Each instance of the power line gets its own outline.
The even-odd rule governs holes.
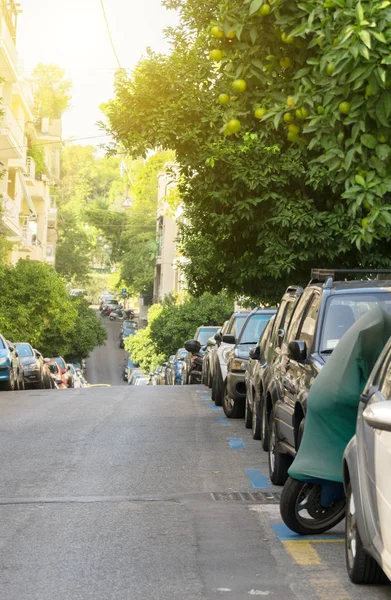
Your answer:
[[[111,32],[104,4],[104,0],[100,0],[100,2],[105,22],[108,35],[112,48],[115,57],[117,61],[118,67],[120,69],[122,68],[120,62],[114,43]]]

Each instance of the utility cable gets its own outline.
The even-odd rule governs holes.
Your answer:
[[[116,59],[118,66],[119,70],[120,69],[122,68],[120,62],[114,43],[111,32],[108,20],[107,15],[104,4],[104,0],[100,0],[100,2],[105,22],[108,35],[114,55]]]

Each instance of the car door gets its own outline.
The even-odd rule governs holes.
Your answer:
[[[365,504],[365,518],[369,536],[377,550],[387,564],[391,565],[391,489],[389,479],[391,459],[391,432],[374,429],[368,425],[360,413],[358,423],[359,465],[361,462],[363,473],[362,484],[362,491]],[[368,407],[379,402],[391,401],[391,348],[385,358],[380,373],[374,379],[370,388],[371,394],[365,406]]]
[[[285,354],[282,364],[282,373],[283,397],[277,404],[276,411],[279,438],[287,443],[294,449],[296,444],[295,440],[294,417],[295,407],[298,397],[305,388],[309,373],[312,368],[309,361],[301,362],[290,358]],[[299,304],[297,314],[294,316],[289,334],[288,342],[296,340],[302,340],[306,342],[307,350],[307,357],[309,357],[312,349],[321,303],[321,294],[316,289],[312,288],[303,294]]]

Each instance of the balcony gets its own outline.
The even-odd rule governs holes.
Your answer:
[[[30,216],[20,216],[21,224],[21,235],[22,245],[25,250],[31,250],[33,246],[33,232],[30,226]]]
[[[1,119],[0,124],[0,159],[16,159],[23,158],[24,152],[23,148],[24,144],[24,134],[18,122],[10,109],[7,105],[4,109],[4,114]]]
[[[18,75],[17,64],[18,66],[18,59],[15,42],[16,36],[16,9],[15,4],[12,0],[7,3],[10,7],[5,7],[2,1],[3,6],[0,10],[0,68],[3,78],[8,82],[16,82]]]
[[[58,212],[56,207],[50,207],[48,213],[48,226],[51,227],[55,226],[57,222],[57,212]]]
[[[13,200],[7,195],[3,193],[0,197],[1,208],[0,223],[0,229],[5,232],[9,236],[20,236],[21,232],[19,220],[19,209],[15,201]]]
[[[32,182],[34,182],[36,175],[36,167],[34,159],[29,156],[26,158],[26,162],[24,171],[27,183]]]

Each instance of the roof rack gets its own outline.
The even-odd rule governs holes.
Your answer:
[[[285,294],[290,293],[295,293],[299,295],[300,295],[303,293],[303,289],[301,286],[291,285],[286,289]]]
[[[324,282],[326,287],[331,287],[337,275],[354,275],[358,274],[375,275],[377,276],[387,274],[391,275],[391,269],[359,269],[311,269],[311,282],[309,283]],[[382,278],[376,277],[380,280]]]

